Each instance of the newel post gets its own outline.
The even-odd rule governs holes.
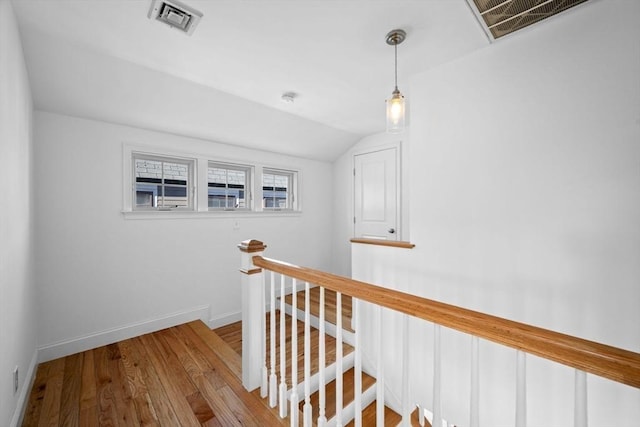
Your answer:
[[[253,257],[262,255],[266,245],[257,240],[246,240],[237,245],[241,252],[241,264],[240,268],[241,278],[242,312],[242,380],[244,388],[251,391],[261,386],[262,380],[262,368],[264,364],[263,340],[265,316],[263,294],[264,281],[262,269],[253,265]]]

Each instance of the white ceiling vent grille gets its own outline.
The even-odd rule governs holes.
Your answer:
[[[203,15],[202,13],[176,0],[152,0],[150,9],[148,15],[149,19],[155,19],[183,32],[189,35],[192,34]]]
[[[588,0],[473,0],[482,22],[486,25],[485,30],[489,32],[494,39],[497,39],[549,17],[564,11]]]

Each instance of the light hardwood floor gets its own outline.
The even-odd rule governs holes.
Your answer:
[[[23,426],[267,426],[289,426],[289,420],[280,420],[276,409],[268,408],[266,400],[260,398],[258,390],[247,392],[241,384],[241,361],[242,331],[240,322],[211,331],[203,322],[197,321],[39,364],[26,409]],[[344,373],[345,405],[353,398],[353,369]],[[335,411],[335,384],[331,383],[327,387],[327,415],[332,416]],[[363,426],[375,426],[375,402],[363,411]],[[385,419],[385,426],[397,426],[401,416],[387,408]],[[328,359],[335,358],[335,339],[328,337],[326,342]],[[291,322],[287,315],[287,360],[290,360]],[[299,346],[299,379],[303,378],[302,347]],[[317,330],[312,330],[313,339],[312,354],[317,354]],[[302,345],[303,324],[298,321],[298,344]],[[363,374],[364,388],[374,383],[373,378]],[[313,406],[317,407],[317,395],[311,397]],[[344,345],[345,354],[353,350],[350,346]],[[418,425],[414,417],[412,426]],[[315,362],[312,371],[318,370]]]
[[[23,426],[250,426],[275,426],[288,424],[277,417],[256,394],[247,392],[240,382],[240,361],[239,356],[200,320],[40,364],[26,409]]]

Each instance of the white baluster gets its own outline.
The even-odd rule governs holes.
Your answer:
[[[269,384],[269,404],[272,408],[276,406],[278,397],[277,388],[276,363],[276,313],[275,290],[275,272],[270,272],[270,315],[270,358],[271,372]]]
[[[470,427],[479,427],[479,338],[476,336],[471,336],[471,379],[470,402]]]
[[[411,417],[409,399],[409,348],[408,329],[409,319],[407,315],[402,316],[403,321],[401,338],[403,343],[402,348],[402,390],[401,398],[402,420],[402,426],[410,426],[411,422],[410,417]]]
[[[517,350],[516,396],[516,427],[526,427],[526,355],[523,351]]]
[[[326,395],[325,362],[326,364],[325,355],[325,342],[326,338],[325,333],[325,291],[324,287],[320,287],[319,318],[319,396],[319,408],[318,427],[325,427],[327,422],[326,415]]]
[[[416,411],[417,409],[417,414],[418,422],[421,427],[424,427],[425,425],[425,418],[424,409],[422,406],[418,405],[417,406]]]
[[[286,372],[286,324],[285,301],[285,276],[281,274],[280,289],[280,365],[280,377],[279,400],[279,413],[281,418],[285,418],[287,415],[287,395]]]
[[[262,274],[262,299],[261,297],[263,310],[262,311],[261,322],[262,336],[261,351],[263,363],[262,374],[262,378],[260,390],[260,394],[261,398],[267,397],[268,393],[268,368],[266,356],[267,327],[266,320],[267,309],[266,306],[266,274]]]
[[[298,427],[299,423],[298,418],[298,397],[297,393],[298,379],[298,368],[297,364],[298,354],[297,327],[297,282],[295,278],[292,281],[292,301],[291,352],[291,383],[292,385],[290,397],[291,411],[290,418],[292,427]]]
[[[385,410],[384,386],[384,372],[383,349],[384,341],[383,343],[382,320],[382,307],[378,305],[375,318],[375,330],[378,331],[377,354],[376,403],[376,426],[384,426],[385,415],[384,417]]]
[[[574,415],[574,427],[588,427],[587,398],[587,377],[586,372],[576,369],[575,374],[575,392]]]
[[[355,350],[354,373],[355,376],[354,381],[354,407],[355,411],[354,416],[355,416],[354,421],[355,427],[362,427],[362,363],[360,325],[360,302],[358,299],[352,298],[353,311],[352,315],[354,319],[355,333]]]
[[[337,427],[342,427],[343,396],[343,342],[342,319],[342,295],[340,292],[336,292],[336,413],[335,418]]]
[[[311,309],[310,304],[310,287],[309,282],[305,282],[305,309],[304,342],[304,381],[305,403],[303,407],[303,412],[304,416],[303,425],[306,427],[312,427],[312,408],[310,398],[311,393],[310,390],[311,364],[310,360],[311,356],[311,335],[310,326],[311,322],[310,317],[310,313]]]
[[[441,345],[440,334],[441,328],[439,324],[434,324],[434,365],[433,396],[433,418],[432,425],[435,427],[439,427],[442,425],[441,404]]]

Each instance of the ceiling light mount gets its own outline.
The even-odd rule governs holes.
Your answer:
[[[388,45],[397,46],[397,45],[402,43],[406,38],[406,33],[404,30],[400,29],[394,29],[396,30],[391,30],[386,36],[386,42]]]

